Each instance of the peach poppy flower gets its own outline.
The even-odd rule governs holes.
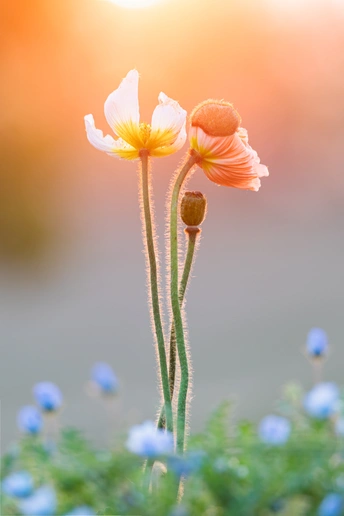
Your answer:
[[[182,147],[186,139],[186,112],[178,103],[161,92],[158,98],[159,102],[153,113],[151,124],[140,122],[138,91],[139,73],[135,70],[131,70],[123,80],[118,88],[110,94],[105,103],[104,110],[106,120],[117,137],[116,139],[109,135],[104,136],[101,130],[95,127],[93,115],[89,114],[84,117],[87,136],[90,143],[96,148],[112,156],[131,160],[138,159],[141,150],[147,150],[150,156],[161,157],[174,153]]]
[[[261,185],[260,178],[269,175],[267,167],[261,164],[257,152],[252,149],[248,143],[248,135],[246,129],[240,127],[241,117],[230,103],[210,99],[197,106],[191,115],[191,126],[189,132],[190,145],[198,159],[197,163],[204,171],[207,177],[218,185],[258,191]]]

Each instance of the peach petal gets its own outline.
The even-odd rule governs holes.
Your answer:
[[[257,152],[249,146],[247,132],[244,128],[240,128],[234,135],[222,137],[208,135],[199,127],[192,126],[189,131],[189,135],[191,147],[200,155],[201,159],[199,165],[210,180],[220,185],[246,189],[258,191],[260,187],[260,178],[269,175],[267,167],[261,164]]]

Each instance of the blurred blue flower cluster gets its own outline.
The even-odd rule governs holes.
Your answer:
[[[46,485],[34,490],[34,483],[30,474],[25,471],[18,471],[7,476],[2,482],[2,492],[9,497],[18,499],[18,507],[22,515],[27,516],[51,516],[55,513],[57,505],[55,492],[53,488]]]
[[[11,474],[3,480],[2,485],[2,491],[9,496],[19,498],[23,498],[27,497],[32,494],[33,488],[33,481],[31,475],[25,471],[19,471]]]
[[[319,382],[304,396],[303,405],[305,411],[310,417],[321,420],[325,420],[336,414],[339,415],[340,405],[340,393],[337,385],[331,382]],[[287,418],[273,415],[269,415],[262,419],[258,428],[258,433],[262,442],[271,445],[282,445],[288,441],[291,431],[291,424]],[[312,328],[307,335],[306,348],[309,357],[318,359],[325,356],[328,350],[328,340],[326,332],[319,328]],[[344,417],[337,417],[335,423],[335,430],[338,435],[344,435]]]
[[[47,485],[45,485],[40,487],[30,496],[19,503],[19,508],[21,512],[24,516],[54,516],[57,506],[57,501],[56,494],[53,488]]]
[[[21,432],[33,435],[37,434],[42,430],[43,422],[42,413],[54,413],[61,407],[63,399],[60,389],[53,382],[41,382],[34,385],[33,392],[34,398],[38,406],[28,405],[22,407],[19,411],[17,417],[17,423],[18,427]]]
[[[17,425],[20,431],[27,434],[35,435],[41,432],[43,425],[43,419],[42,414],[56,413],[61,407],[63,402],[63,396],[58,386],[51,382],[38,382],[33,389],[33,395],[37,405],[38,406],[30,405],[23,406],[19,411],[17,417]],[[98,362],[93,367],[91,371],[91,379],[94,385],[99,389],[100,393],[106,395],[115,394],[118,390],[119,386],[117,378],[112,368],[109,364],[102,362]]]
[[[260,448],[270,454],[276,454],[293,449],[299,428],[305,428],[307,432],[320,428],[329,429],[333,438],[341,439],[344,435],[344,419],[343,406],[339,389],[335,383],[315,380],[314,386],[305,393],[294,385],[288,391],[291,402],[295,404],[295,413],[281,410],[281,415],[270,414],[264,417],[254,429],[254,443],[260,442]],[[155,459],[159,459],[162,474],[167,471],[174,474],[169,476],[179,483],[181,478],[188,482],[188,477],[206,474],[218,479],[222,476],[230,478],[245,479],[250,477],[250,463],[238,459],[235,455],[227,457],[221,454],[212,459],[206,446],[187,451],[182,455],[176,454],[173,434],[163,429],[159,429],[154,421],[146,421],[142,424],[132,426],[129,431],[126,446],[128,451],[139,458],[152,460],[148,464],[153,464]],[[39,481],[21,466],[20,461],[16,469],[2,480],[1,489],[4,496],[14,501],[18,510],[22,516],[55,516],[58,506],[58,488],[50,476]],[[45,414],[55,413],[61,408],[63,401],[60,389],[52,382],[42,382],[35,385],[33,390],[36,406],[27,405],[20,409],[17,419],[18,426],[22,432],[35,437],[41,431]],[[119,386],[117,378],[111,366],[103,362],[97,362],[91,370],[91,381],[101,395],[108,397],[117,393]],[[317,499],[313,509],[319,516],[340,516],[344,514],[344,490],[337,490],[334,484],[331,491],[323,497]],[[325,331],[314,327],[308,334],[306,343],[307,355],[315,360],[310,362],[318,367],[328,350],[328,341]],[[72,504],[64,506],[71,509],[64,512],[64,516],[93,516],[97,513],[87,504]],[[142,504],[142,493],[136,491],[123,494],[123,502],[134,509],[138,499]],[[287,502],[282,496],[269,501],[269,510],[273,512],[283,512]],[[189,510],[181,504],[169,509],[168,516],[190,515]],[[55,448],[53,453],[49,457],[58,456]],[[29,437],[33,443],[39,442]]]
[[[54,516],[57,508],[57,497],[54,488],[49,485],[44,485],[34,490],[34,483],[30,474],[25,471],[21,471],[10,474],[2,482],[2,492],[9,497],[17,500],[17,506],[22,516]],[[87,506],[79,506],[64,516],[94,516],[96,514],[92,508]]]

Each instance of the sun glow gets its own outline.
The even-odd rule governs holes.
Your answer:
[[[130,9],[137,9],[149,7],[155,4],[159,4],[162,0],[107,0],[111,3],[113,3],[121,7],[127,8]]]

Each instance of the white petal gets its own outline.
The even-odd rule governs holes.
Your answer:
[[[187,136],[186,129],[186,121],[185,121],[182,127],[176,140],[171,146],[172,147],[173,147],[174,152],[179,150],[184,144],[186,140]]]
[[[86,131],[88,140],[93,146],[99,150],[110,153],[113,148],[116,147],[116,141],[109,135],[104,136],[102,131],[96,128],[93,115],[89,114],[84,117]]]
[[[139,124],[140,116],[139,112],[138,91],[138,87],[139,75],[137,70],[131,70],[123,80],[118,88],[108,96],[104,106],[104,111],[106,119],[110,126],[114,130],[115,134],[117,126],[130,123]]]
[[[159,101],[159,105],[155,109],[152,116],[152,120],[151,124],[152,130],[158,130],[162,131],[169,130],[173,131],[176,135],[179,134],[185,122],[187,113],[179,104],[178,102],[170,98],[162,92],[158,96]]]
[[[138,155],[136,149],[135,149],[120,138],[115,140],[109,135],[104,136],[102,131],[96,128],[94,120],[93,115],[89,114],[84,117],[85,124],[88,141],[97,149],[103,151],[112,156],[127,159],[137,159]]]
[[[168,156],[176,152],[183,146],[185,142],[187,137],[186,128],[186,123],[185,121],[177,137],[174,142],[170,145],[159,147],[151,151],[151,155],[155,157],[163,157]]]

